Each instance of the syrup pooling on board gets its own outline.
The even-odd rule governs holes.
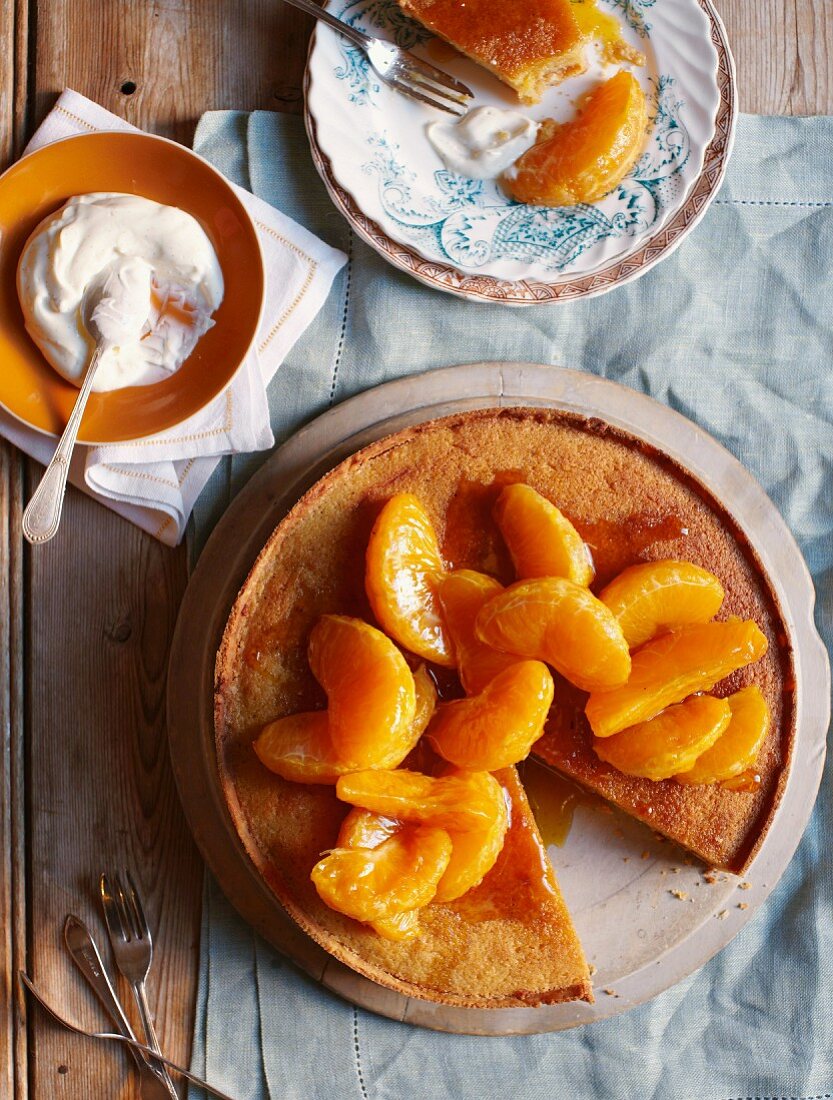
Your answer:
[[[554,845],[563,848],[571,829],[576,811],[580,805],[595,803],[593,796],[569,780],[530,757],[523,764],[518,770],[544,846]]]

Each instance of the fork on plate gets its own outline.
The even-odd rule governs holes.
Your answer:
[[[105,920],[117,967],[131,986],[139,1011],[148,1046],[157,1053],[161,1053],[147,998],[146,980],[152,960],[152,937],[137,888],[129,872],[125,870],[123,880],[117,873],[111,877],[102,873],[99,885]],[[173,1100],[177,1100],[177,1094],[167,1070],[159,1062],[159,1071]]]
[[[370,36],[332,15],[312,0],[285,0],[287,2],[328,25],[363,50],[376,74],[385,84],[414,99],[459,117],[465,114],[473,97],[471,90],[460,81],[390,42]]]

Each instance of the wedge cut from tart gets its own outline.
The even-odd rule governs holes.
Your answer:
[[[402,10],[492,73],[515,90],[523,102],[536,103],[547,87],[585,70],[584,52],[587,38],[574,14],[572,0],[411,0],[396,0]]]

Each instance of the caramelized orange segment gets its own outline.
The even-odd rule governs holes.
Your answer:
[[[397,832],[402,826],[402,822],[356,807],[352,807],[343,821],[338,834],[337,847],[362,848],[374,849]]]
[[[731,780],[755,765],[759,751],[767,735],[770,724],[770,713],[767,703],[757,685],[750,686],[725,699],[731,711],[731,719],[726,729],[712,747],[699,756],[691,769],[679,769],[675,779],[682,784],[710,784]]]
[[[501,795],[500,801],[496,797],[493,805],[494,815],[491,821],[481,826],[460,831],[448,830],[452,840],[452,854],[447,868],[438,886],[434,902],[448,902],[457,899],[479,884],[495,863],[502,849],[510,821],[507,797],[499,783]],[[446,774],[453,777],[465,778],[466,772],[454,770]]]
[[[708,691],[731,673],[756,661],[766,653],[768,641],[755,622],[729,621],[688,626],[661,636],[647,643],[633,655],[631,676],[625,685],[614,690],[592,693],[584,710],[596,737],[608,737],[653,717],[661,711],[695,693]]]
[[[599,593],[600,600],[607,605],[619,621],[630,649],[640,646],[658,634],[686,625],[709,622],[717,613],[723,603],[724,591],[719,579],[706,570],[689,562],[666,560],[635,565],[627,568]]]
[[[400,829],[374,849],[335,848],[316,864],[311,873],[311,878],[319,895],[328,906],[356,920],[367,922],[384,920],[426,905],[433,897],[451,856],[452,844],[447,832],[440,828],[429,826],[413,826]]]
[[[512,765],[526,757],[532,745],[540,736],[553,698],[554,688],[552,677],[546,665],[539,661],[517,661],[494,678],[480,694],[440,705],[426,735],[434,748],[443,758],[462,768],[491,771]]]
[[[325,614],[311,631],[308,654],[313,673],[328,695],[329,732],[337,759],[358,769],[377,765],[384,745],[387,753],[406,755],[412,743],[412,731],[416,708],[414,678],[400,651],[382,632],[358,619]]]
[[[467,772],[436,778],[404,769],[389,771],[364,771],[340,777],[336,789],[338,798],[355,806],[360,806],[384,817],[400,821],[435,825],[453,832],[482,829],[495,820],[504,802],[503,790],[499,782],[487,772]]]
[[[668,779],[680,770],[684,771],[715,743],[728,726],[731,718],[731,711],[728,702],[706,695],[692,697],[685,702],[670,706],[655,717],[607,738],[594,738],[593,747],[598,757],[626,774],[656,780]]]
[[[333,784],[339,776],[349,770],[351,766],[339,763],[329,732],[329,720],[327,711],[298,713],[278,719],[265,726],[253,745],[254,750],[262,763],[270,770],[288,780],[301,783]]]
[[[437,690],[434,682],[429,673],[425,664],[421,663],[413,673],[415,692],[415,712],[412,727],[412,740],[406,753],[411,751],[433,716],[437,705]],[[386,767],[395,767],[395,764],[390,764]]]
[[[565,577],[578,585],[589,586],[595,575],[589,551],[575,527],[555,505],[529,486],[522,484],[512,484],[503,490],[495,505],[494,516],[509,550],[519,579],[531,579],[543,577]]]
[[[357,808],[352,808],[343,822],[338,837],[337,848],[359,848],[374,849],[394,834],[402,827],[400,823]],[[399,942],[415,939],[420,933],[418,908],[394,916],[370,922],[370,926],[384,938]]]
[[[366,556],[366,590],[373,612],[386,633],[406,649],[436,664],[453,668],[453,653],[442,618],[436,592],[436,585],[444,570],[437,537],[430,519],[419,500],[413,494],[401,493],[392,497],[383,508],[372,530]]]
[[[479,694],[496,675],[516,662],[516,658],[491,648],[480,641],[475,634],[475,622],[478,612],[487,601],[503,590],[503,586],[492,577],[470,570],[461,570],[445,574],[439,585],[438,590],[444,618],[453,647],[459,677],[466,693],[470,695]]]
[[[264,728],[253,747],[262,763],[272,771],[288,780],[303,783],[334,784],[339,776],[355,770],[355,764],[340,759],[333,745],[329,730],[328,711],[299,713],[275,720]],[[388,769],[397,767],[414,748],[435,711],[437,695],[435,686],[423,663],[413,674],[416,699],[416,709],[409,736],[391,741],[386,737],[379,738],[375,760],[366,760],[365,765]]]
[[[602,690],[624,684],[630,672],[631,661],[627,644],[618,622],[610,610],[587,589],[565,578],[550,577],[516,583],[489,601],[479,613],[476,622],[476,634],[485,644],[521,657],[545,661],[572,683],[585,691]]]
[[[419,909],[415,909],[386,918],[383,918],[370,922],[370,927],[384,938],[396,942],[404,942],[412,940],[418,937],[421,931],[419,919]]]
[[[595,202],[613,189],[633,167],[646,141],[647,107],[645,96],[639,83],[630,72],[621,71],[592,90],[586,98],[577,116],[562,125],[546,119],[541,128],[539,141],[518,160],[512,178],[504,177],[505,187],[518,202],[556,206]]]

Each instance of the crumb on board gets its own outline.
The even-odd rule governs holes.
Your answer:
[[[675,874],[679,874],[680,872],[680,868],[678,867],[672,867],[671,869],[671,873]]]
[[[680,900],[688,900],[688,893],[678,889],[674,889],[669,891],[669,893],[676,898]]]
[[[625,856],[627,857],[622,857],[624,862],[626,863],[630,861],[630,857]]]
[[[739,884],[738,888],[742,890],[749,890],[751,887],[751,883],[744,881]]]
[[[605,988],[603,991],[606,995],[614,997],[618,997],[618,994],[611,988]]]
[[[640,858],[643,860],[647,860],[650,859],[650,852],[648,851],[643,851]]]
[[[705,882],[711,885],[717,882],[718,872],[714,869],[709,869],[703,874],[703,878]]]
[[[726,919],[729,915],[729,911],[725,909],[718,912],[717,917],[718,919],[722,920]]]
[[[589,963],[588,970],[591,977],[597,973],[597,968],[595,964]]]
[[[749,907],[748,903],[744,902],[740,902],[739,904],[738,902],[737,908],[741,910],[747,910]]]

